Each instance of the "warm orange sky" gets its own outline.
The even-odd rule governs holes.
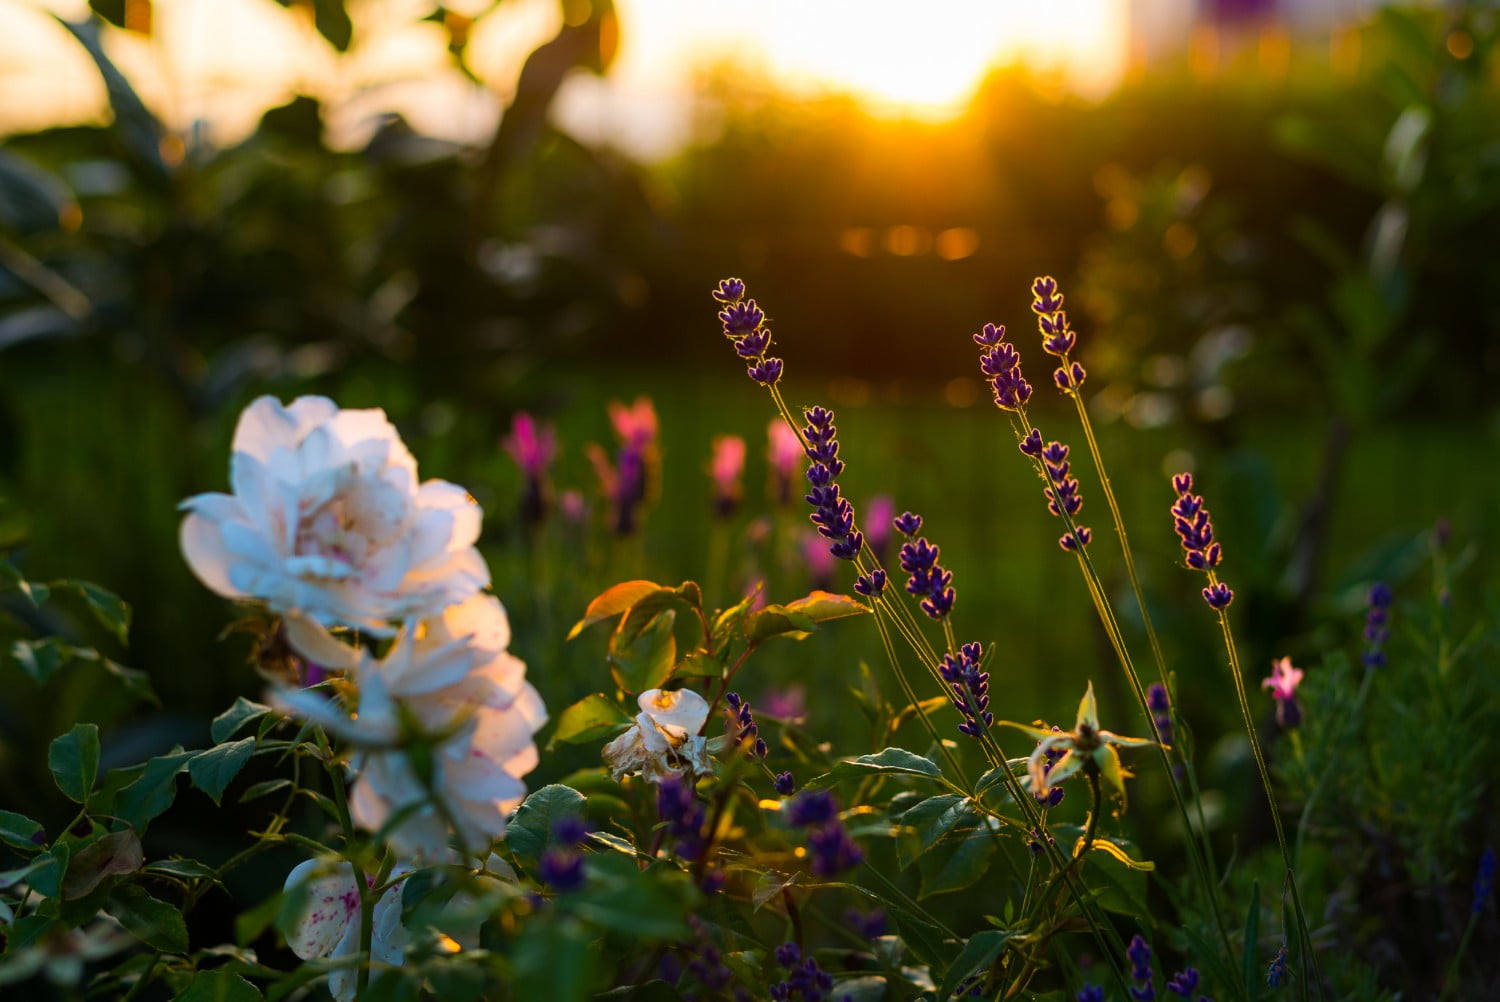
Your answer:
[[[851,93],[878,114],[942,117],[961,107],[986,71],[997,64],[1018,62],[1059,75],[1084,94],[1104,92],[1122,73],[1126,49],[1125,0],[833,0],[616,0],[622,27],[620,53],[607,82],[581,75],[567,84],[556,109],[559,124],[586,139],[607,140],[645,157],[669,152],[687,138],[694,116],[694,82],[707,68],[726,69],[751,86],[801,95]],[[473,27],[470,62],[490,90],[474,87],[449,65],[445,34],[438,25],[416,22],[432,5],[424,0],[351,0],[358,33],[352,51],[340,57],[299,19],[270,0],[156,0],[153,38],[110,29],[106,46],[155,110],[176,129],[206,118],[216,139],[230,143],[251,129],[262,111],[300,91],[318,94],[328,103],[330,141],[352,146],[368,135],[375,112],[398,109],[423,130],[459,140],[479,138],[491,129],[527,50],[556,31],[561,21],[557,0],[507,0]],[[27,131],[60,122],[100,120],[104,90],[81,52],[43,10],[81,17],[87,0],[0,0],[0,132]],[[489,0],[448,1],[451,8],[489,9]]]

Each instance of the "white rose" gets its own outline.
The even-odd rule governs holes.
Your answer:
[[[628,774],[639,773],[649,782],[658,782],[668,774],[704,775],[712,771],[706,739],[699,734],[708,717],[709,705],[697,692],[687,688],[669,691],[654,689],[641,693],[637,698],[641,710],[631,728],[607,744],[602,750],[603,760],[617,780]]]
[[[288,935],[288,946],[301,959],[350,956],[359,953],[361,901],[354,871],[350,864],[311,859],[296,866],[285,879],[284,890],[288,892],[301,885],[306,897],[297,919]],[[401,862],[392,869],[389,879],[397,882],[383,893],[374,906],[372,919],[371,960],[375,963],[399,966],[410,935],[401,924],[403,879],[413,868]],[[342,967],[329,973],[329,993],[340,1002],[353,1002],[357,985],[357,969],[352,967]]]
[[[260,397],[242,413],[235,432],[231,468],[232,494],[206,493],[185,500],[180,544],[191,568],[208,587],[225,597],[262,599],[276,612],[388,634],[390,621],[431,615],[472,595],[489,583],[488,569],[474,545],[480,532],[481,510],[461,487],[440,480],[418,483],[416,464],[382,410],[342,410],[325,397],[300,397],[287,407],[270,397]]]
[[[548,716],[537,691],[525,679],[525,664],[504,650],[511,633],[503,607],[493,596],[477,595],[434,618],[403,627],[385,658],[380,661],[342,645],[310,621],[288,621],[288,636],[301,654],[350,672],[358,687],[357,713],[352,715],[315,692],[285,689],[272,694],[275,705],[349,739],[359,750],[354,762],[358,775],[350,796],[354,822],[369,830],[380,831],[395,817],[398,823],[385,834],[400,855],[431,859],[445,852],[451,829],[465,849],[480,850],[504,833],[507,815],[523,800],[527,789],[521,778],[539,762],[533,738]],[[402,719],[433,740],[429,791],[410,756]]]

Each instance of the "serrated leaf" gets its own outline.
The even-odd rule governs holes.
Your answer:
[[[37,822],[21,814],[0,809],[0,841],[14,848],[29,851],[36,851],[46,847],[46,837],[43,827]]]
[[[53,740],[49,746],[48,763],[58,789],[67,797],[77,803],[85,803],[96,779],[100,752],[97,726],[91,723],[76,724],[68,733]]]
[[[951,998],[963,980],[991,965],[1003,950],[1007,941],[1015,934],[1011,931],[987,930],[976,934],[970,938],[957,958],[949,968],[937,995],[938,1000],[947,1000]]]
[[[234,972],[222,968],[214,971],[200,971],[195,974],[185,990],[177,997],[177,1002],[260,1002],[264,997],[257,987]]]
[[[591,601],[582,619],[572,627],[565,639],[572,640],[587,627],[626,612],[641,599],[655,592],[673,591],[653,582],[644,580],[633,580],[614,585]]]
[[[556,729],[549,743],[549,749],[557,743],[574,744],[587,743],[602,737],[611,736],[630,723],[631,717],[610,698],[601,693],[594,693],[571,705],[560,714]]]
[[[86,896],[109,877],[135,872],[141,867],[144,859],[140,840],[132,830],[107,834],[72,853],[66,875],[61,887],[61,898],[76,899]]]
[[[214,742],[222,742],[229,738],[248,722],[257,719],[270,712],[270,707],[240,696],[232,706],[214,718],[211,724],[210,733]]]
[[[553,828],[559,820],[565,817],[582,815],[585,798],[581,793],[566,786],[554,784],[543,787],[527,797],[506,829],[507,846],[523,861],[534,864],[551,841]]]
[[[188,946],[188,938],[183,916],[178,908],[152,896],[139,885],[127,883],[115,888],[103,905],[103,910],[119,921],[129,933],[148,945],[165,953],[186,953]]]
[[[114,813],[129,824],[142,835],[151,821],[170,807],[176,795],[176,777],[187,768],[189,762],[198,752],[178,751],[148,760],[140,777],[120,791],[115,798]]]
[[[50,582],[53,591],[64,591],[79,595],[97,620],[104,626],[124,645],[128,643],[128,632],[131,620],[131,608],[120,597],[92,582],[68,579]]]
[[[224,789],[243,768],[253,754],[256,738],[245,738],[240,740],[215,746],[195,755],[188,764],[188,771],[192,783],[212,798],[216,805],[220,802]]]

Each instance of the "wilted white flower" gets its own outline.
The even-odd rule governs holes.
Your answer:
[[[1134,748],[1154,745],[1151,740],[1121,736],[1100,727],[1091,681],[1079,704],[1074,731],[1068,732],[1004,721],[1003,725],[1016,728],[1029,734],[1039,742],[1028,761],[1031,791],[1039,798],[1080,770],[1092,766],[1111,788],[1125,797],[1124,779],[1129,775],[1122,767],[1116,747]],[[1050,754],[1061,751],[1063,755],[1049,768]]]
[[[361,900],[354,870],[348,862],[333,863],[312,858],[296,866],[285,879],[284,892],[302,886],[306,901],[287,937],[289,947],[301,960],[356,955],[359,951]],[[410,935],[401,924],[403,877],[414,868],[404,863],[394,866],[389,879],[397,881],[383,893],[374,906],[372,919],[371,962],[399,966]],[[353,1002],[357,985],[356,967],[342,967],[329,973],[329,992],[340,1002]]]
[[[490,581],[487,566],[474,546],[480,531],[481,511],[464,489],[442,480],[418,483],[416,463],[381,409],[341,410],[327,398],[304,396],[285,407],[272,397],[259,397],[241,415],[234,435],[231,468],[232,494],[206,493],[187,499],[179,540],[190,567],[209,588],[226,597],[263,599],[274,611],[308,618],[325,625],[342,624],[388,634],[390,621],[431,615],[476,593]]]
[[[358,690],[353,714],[311,690],[282,690],[272,694],[273,704],[346,738],[357,748],[353,764],[358,775],[350,794],[352,818],[362,827],[375,832],[396,821],[386,837],[402,856],[433,859],[445,852],[451,830],[466,849],[480,850],[504,833],[507,815],[525,798],[524,777],[539,761],[533,736],[548,718],[537,690],[525,681],[525,664],[505,650],[511,633],[504,609],[494,596],[477,595],[432,619],[408,624],[400,632],[383,660],[343,645],[309,621],[288,622],[288,636],[299,653],[349,673]]]
[[[649,782],[659,782],[667,775],[703,775],[712,771],[706,740],[700,733],[707,719],[710,706],[696,691],[684,688],[670,691],[654,689],[641,693],[637,699],[641,710],[630,728],[603,748],[602,754],[616,781],[629,773],[639,773]]]

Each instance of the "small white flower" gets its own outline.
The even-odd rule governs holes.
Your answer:
[[[307,897],[302,911],[288,936],[288,946],[301,959],[350,956],[359,952],[361,900],[354,870],[348,862],[332,863],[312,858],[296,866],[285,879],[284,890],[288,892],[301,885]],[[400,922],[402,897],[405,881],[400,879],[414,868],[403,863],[394,866],[389,879],[397,882],[384,892],[374,906],[372,920],[371,963],[399,965],[410,935]],[[355,997],[357,975],[355,967],[342,967],[329,974],[329,991],[340,1002],[351,1002]]]
[[[1129,774],[1122,767],[1116,747],[1134,748],[1154,745],[1150,740],[1126,737],[1101,729],[1091,681],[1080,702],[1073,732],[1059,731],[1006,721],[1001,724],[1025,731],[1039,742],[1027,763],[1032,792],[1039,798],[1080,770],[1089,767],[1096,768],[1103,780],[1123,798],[1125,794],[1124,780]],[[1048,770],[1049,754],[1064,753]]]
[[[659,782],[667,775],[703,775],[712,771],[706,740],[700,733],[707,719],[710,706],[696,691],[684,688],[670,691],[654,689],[641,693],[637,701],[641,709],[630,729],[607,744],[601,752],[616,781],[629,773],[640,773],[648,782]]]
[[[179,540],[190,567],[207,586],[222,596],[261,599],[277,612],[307,617],[323,625],[348,625],[387,635],[390,621],[432,615],[488,585],[489,571],[474,546],[480,532],[481,510],[461,487],[439,480],[418,483],[416,463],[382,410],[342,410],[325,397],[300,397],[287,407],[270,397],[260,397],[242,413],[235,432],[231,465],[232,494],[206,493],[187,499]]]
[[[440,617],[403,626],[384,660],[344,647],[310,621],[288,622],[288,635],[300,652],[348,672],[358,691],[355,714],[310,690],[280,690],[272,694],[273,705],[348,739],[357,749],[353,765],[358,775],[351,792],[352,817],[362,827],[377,832],[396,821],[385,835],[402,857],[437,859],[447,850],[450,828],[465,848],[480,851],[505,832],[506,818],[527,794],[522,778],[539,762],[533,736],[548,718],[540,696],[525,679],[525,664],[505,650],[511,631],[503,608],[493,596],[479,595],[446,610]],[[412,755],[422,745],[427,748],[425,779]]]

